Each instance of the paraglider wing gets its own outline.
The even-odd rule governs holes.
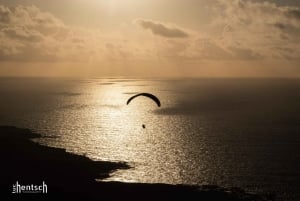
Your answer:
[[[127,100],[127,105],[135,98],[139,96],[144,96],[150,98],[154,101],[155,101],[159,108],[161,105],[160,100],[155,96],[153,94],[147,93],[140,93],[138,94],[137,94],[131,97]]]

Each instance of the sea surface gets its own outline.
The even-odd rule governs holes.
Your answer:
[[[68,151],[86,156],[95,160],[120,161],[128,163],[132,169],[116,171],[107,181],[185,184],[210,184],[225,187],[238,187],[250,192],[275,194],[278,200],[300,200],[300,79],[253,79],[206,78],[198,79],[137,79],[115,78],[87,79],[45,78],[0,78],[0,125],[12,125],[31,129],[47,137],[36,140],[37,142],[49,146],[64,148]],[[150,98],[138,97],[127,106],[127,99],[139,92],[150,92],[160,99],[162,106],[158,107]]]

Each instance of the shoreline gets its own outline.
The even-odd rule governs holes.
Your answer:
[[[124,162],[120,162],[94,161],[86,157],[69,153],[64,149],[43,146],[32,141],[30,139],[43,137],[40,134],[34,133],[27,129],[19,128],[11,126],[0,126],[0,150],[1,158],[3,162],[0,166],[1,179],[0,184],[2,200],[19,197],[27,197],[29,194],[18,195],[12,194],[13,186],[17,181],[21,184],[39,184],[44,181],[47,186],[47,194],[35,194],[34,196],[43,196],[43,199],[59,199],[63,198],[75,200],[191,200],[250,201],[275,200],[270,196],[264,196],[247,193],[241,189],[237,188],[228,189],[213,185],[199,186],[159,184],[112,182],[95,181],[95,179],[101,179],[108,178],[111,173],[119,169],[127,169],[131,167]]]

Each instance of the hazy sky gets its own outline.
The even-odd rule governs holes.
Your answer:
[[[194,76],[205,77],[210,76],[261,76],[300,77],[300,0],[271,0],[267,1],[259,0],[0,0],[0,76],[88,76],[92,77],[107,76],[181,76],[185,77]]]

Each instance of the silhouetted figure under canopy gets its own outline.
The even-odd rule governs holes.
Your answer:
[[[157,105],[159,108],[161,105],[160,101],[155,95],[148,93],[140,93],[138,94],[137,94],[131,97],[127,100],[127,105],[134,99],[140,96],[144,96],[153,100]],[[146,127],[145,124],[142,124],[143,129],[147,128]]]

